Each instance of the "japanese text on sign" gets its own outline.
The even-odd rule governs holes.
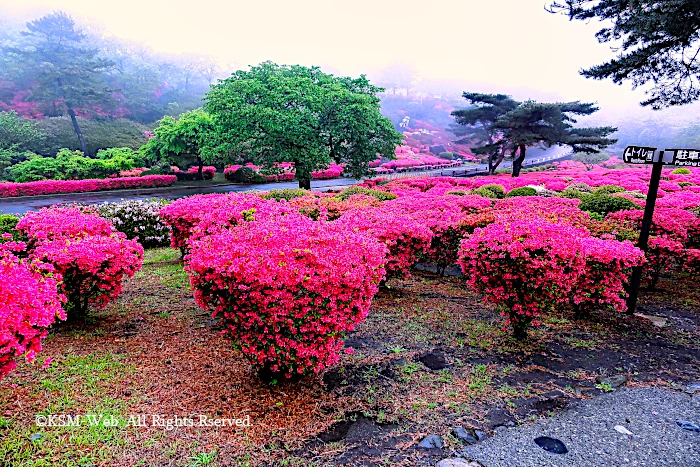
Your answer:
[[[628,146],[625,150],[623,154],[623,160],[625,163],[638,164],[652,164],[654,161],[654,155],[657,148],[632,146]]]

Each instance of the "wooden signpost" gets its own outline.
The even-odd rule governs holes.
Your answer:
[[[641,229],[638,243],[638,247],[646,253],[649,237],[662,169],[664,164],[673,164],[680,166],[700,167],[700,149],[667,149],[656,154],[656,148],[636,146],[628,146],[625,150],[623,156],[623,162],[633,164],[652,164],[652,170]],[[629,315],[635,312],[642,272],[642,267],[635,267],[632,273],[627,303]]]

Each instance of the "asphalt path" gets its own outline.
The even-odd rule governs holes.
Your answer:
[[[82,203],[93,204],[126,200],[142,200],[154,198],[171,199],[176,199],[197,194],[202,194],[236,192],[255,190],[265,191],[275,189],[298,188],[298,181],[271,183],[246,185],[238,184],[228,184],[212,185],[205,187],[190,186],[186,187],[169,187],[105,191],[80,193],[57,194],[0,199],[0,212],[6,213],[19,214],[29,211],[34,211],[56,204]],[[484,164],[480,164],[448,169],[406,173],[414,177],[441,175],[449,176],[454,173],[461,174],[467,169],[481,172],[485,172],[488,167]],[[313,181],[312,190],[318,191],[337,190],[358,183],[356,179],[342,178],[338,179]],[[539,158],[547,157],[558,158],[566,156],[569,152],[566,148],[554,147],[530,157],[525,162],[524,167],[531,165]],[[511,167],[511,162],[503,162],[499,168],[507,168]]]
[[[700,467],[700,433],[685,430],[678,426],[677,420],[689,422],[700,426],[700,392],[693,395],[686,393],[653,388],[636,387],[618,389],[590,400],[580,402],[572,408],[555,416],[511,428],[482,442],[472,445],[460,452],[460,456],[480,463],[485,467],[596,467],[611,466],[658,467],[662,466],[685,467]],[[533,440],[541,436],[548,436],[561,440],[569,451],[564,454],[550,453],[539,447]]]

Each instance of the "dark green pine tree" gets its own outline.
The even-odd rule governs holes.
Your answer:
[[[488,156],[488,162],[489,174],[493,174],[502,161],[508,151],[512,151],[518,148],[511,145],[510,141],[505,139],[503,129],[495,127],[498,118],[517,108],[521,103],[504,94],[488,94],[464,92],[463,96],[471,105],[468,109],[454,110],[452,114],[455,118],[455,124],[450,127],[451,131],[460,138],[456,143],[475,145],[471,148],[474,153]]]
[[[556,145],[568,145],[576,152],[597,152],[617,141],[607,137],[618,129],[611,127],[601,127],[575,128],[572,124],[576,123],[575,116],[592,114],[599,109],[593,104],[576,101],[567,103],[540,103],[532,101],[526,101],[512,111],[497,118],[495,127],[503,132],[504,138],[513,147],[517,147],[517,156],[513,160],[512,177],[519,176],[526,154],[527,148],[532,146],[549,147]]]
[[[700,0],[565,0],[553,2],[547,10],[554,13],[564,13],[572,20],[589,21],[595,18],[607,24],[595,34],[600,43],[617,43],[618,56],[606,63],[581,71],[582,76],[595,79],[611,79],[618,84],[629,80],[635,88],[651,82],[652,86],[646,93],[650,96],[640,104],[657,109],[690,103],[700,99]]]
[[[105,80],[105,71],[112,65],[109,61],[98,57],[98,50],[84,46],[87,37],[75,27],[75,23],[70,16],[62,12],[54,12],[27,24],[27,30],[22,33],[25,39],[21,45],[12,47],[7,50],[9,57],[21,65],[25,80],[32,83],[30,99],[44,103],[49,108],[55,107],[58,114],[63,108],[70,118],[83,153],[88,154],[87,146],[76,116],[76,110],[88,111],[96,107],[104,110],[113,104],[112,90],[108,89]]]
[[[489,155],[489,168],[492,173],[508,151],[513,157],[513,177],[519,176],[528,148],[533,146],[546,147],[557,145],[568,145],[576,152],[597,152],[617,141],[607,137],[618,129],[611,127],[575,128],[575,116],[592,114],[599,109],[593,104],[577,102],[559,103],[517,102],[509,96],[471,93],[464,93],[464,97],[477,106],[469,109],[454,112],[458,126],[453,127],[454,133],[465,136],[459,142],[479,144],[473,150],[477,153]]]

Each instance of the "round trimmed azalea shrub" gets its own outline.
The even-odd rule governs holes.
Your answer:
[[[341,338],[366,317],[373,297],[385,275],[386,246],[364,235],[339,228],[331,223],[313,221],[299,213],[274,219],[264,219],[191,241],[191,251],[186,258],[186,265],[197,302],[202,308],[212,310],[214,316],[222,316],[228,333],[236,340],[245,356],[261,374],[275,374],[286,377],[319,371],[337,362],[343,345]]]
[[[384,207],[379,207],[371,210],[354,210],[346,212],[336,223],[340,227],[354,232],[363,233],[387,245],[389,252],[386,265],[387,277],[410,277],[410,268],[417,263],[421,255],[428,252],[433,236],[432,231],[409,215],[397,210]]]
[[[265,208],[280,211],[286,209],[281,203],[261,198],[258,194],[250,193],[230,193],[226,194],[196,195],[190,197],[182,198],[161,209],[159,214],[165,224],[171,228],[171,247],[179,248],[184,256],[188,248],[188,240],[196,233],[201,236],[205,233],[232,226],[250,216],[252,210],[260,210]]]
[[[483,295],[486,300],[502,306],[502,314],[507,318],[505,326],[512,326],[514,337],[521,339],[525,337],[527,328],[540,315],[551,310],[555,304],[567,299],[578,270],[585,266],[584,261],[571,246],[584,231],[568,225],[557,225],[537,218],[528,220],[516,220],[510,223],[493,223],[484,228],[476,228],[473,234],[462,240],[459,262],[466,277],[468,286]]]
[[[126,239],[123,233],[117,232],[109,236],[94,235],[70,238],[61,238],[41,244],[30,253],[32,258],[50,264],[62,276],[61,291],[66,297],[65,309],[70,320],[82,317],[86,314],[90,304],[101,307],[116,299],[121,292],[123,279],[131,277],[141,268],[144,250],[138,242]]]
[[[585,260],[585,269],[578,271],[576,285],[571,289],[570,303],[575,315],[580,318],[588,317],[593,310],[609,308],[615,311],[621,312],[626,310],[627,286],[633,267],[640,266],[645,262],[644,252],[629,241],[620,241],[590,237],[582,237],[576,242],[575,246]]]
[[[54,240],[68,238],[77,238],[87,236],[110,236],[115,230],[111,222],[95,213],[84,207],[53,207],[41,209],[37,212],[28,212],[15,227],[29,238],[29,247],[33,249],[36,245]]]
[[[42,347],[41,343],[48,333],[46,329],[57,319],[63,320],[67,317],[61,307],[62,297],[58,292],[58,283],[62,278],[54,272],[52,267],[37,261],[19,259],[13,250],[21,250],[23,245],[12,243],[0,244],[0,378],[5,376],[16,367],[15,359],[24,355],[28,362],[33,360]]]

